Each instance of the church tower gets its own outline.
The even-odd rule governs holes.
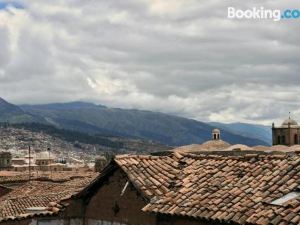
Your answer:
[[[296,121],[289,116],[289,118],[285,120],[284,121],[281,125],[281,126],[276,127],[274,123],[272,125],[272,135],[273,145],[283,145],[290,146],[300,144],[300,127]]]
[[[218,129],[213,129],[212,132],[212,140],[220,140],[220,130]]]

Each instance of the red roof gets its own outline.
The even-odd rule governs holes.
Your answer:
[[[186,216],[198,219],[205,219],[242,224],[250,223],[251,224],[290,224],[292,221],[295,225],[300,223],[300,198],[296,198],[286,202],[282,205],[276,205],[272,204],[273,201],[299,189],[300,185],[300,157],[297,155],[259,155],[255,154],[240,156],[197,155],[176,153],[170,156],[130,156],[128,155],[115,158],[115,162],[128,176],[133,185],[151,200],[143,209],[143,211],[171,215]]]

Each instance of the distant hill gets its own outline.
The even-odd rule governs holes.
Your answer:
[[[16,106],[0,98],[0,122],[7,122],[16,124],[21,123],[37,123],[54,126],[57,128],[75,131],[92,135],[109,136],[149,140],[167,145],[176,146],[185,145],[193,143],[201,143],[211,139],[211,130],[216,127],[220,128],[222,132],[222,139],[232,144],[239,143],[249,145],[270,145],[270,131],[266,127],[262,127],[258,125],[235,123],[237,124],[205,123],[198,121],[156,112],[131,109],[109,108],[102,105],[97,105],[92,103],[82,102],[59,103],[36,105],[24,105]]]
[[[79,102],[72,102],[70,103],[49,104],[39,105],[20,105],[21,109],[28,114],[43,118],[48,123],[60,128],[78,131],[93,134],[108,135],[144,139],[156,141],[168,145],[179,146],[194,143],[201,143],[211,139],[211,131],[215,126],[211,124],[204,123],[198,121],[156,112],[128,109],[110,108],[100,105],[96,105],[91,103]],[[249,145],[267,145],[270,143],[260,138],[249,137],[242,135],[235,131],[231,130],[225,127],[221,127],[222,133],[222,139],[232,144],[239,143]]]
[[[29,115],[31,114],[25,112],[19,107],[10,103],[9,103],[2,98],[0,98],[0,122],[9,122],[13,123],[24,122],[41,122],[42,118],[41,120],[38,116]]]
[[[59,103],[44,104],[38,105],[33,105],[35,106],[29,105],[23,105],[20,107],[25,108],[38,108],[44,110],[65,110],[84,109],[89,109],[102,108],[106,108],[106,107],[102,105],[98,105],[91,103],[79,101],[75,101],[77,102]]]
[[[243,136],[261,140],[267,142],[269,146],[272,142],[272,134],[271,127],[262,125],[243,123],[231,123],[227,124],[221,123],[212,122],[211,125],[224,129],[225,129],[233,133],[238,134]]]

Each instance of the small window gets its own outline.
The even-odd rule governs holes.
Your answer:
[[[300,197],[300,192],[293,192],[289,193],[283,196],[282,197],[271,202],[271,204],[276,205],[282,206],[282,205],[290,200],[297,198],[299,195]]]
[[[294,144],[298,144],[298,135],[296,133],[294,136]]]
[[[285,144],[285,136],[283,136],[285,135],[281,136],[281,144]]]

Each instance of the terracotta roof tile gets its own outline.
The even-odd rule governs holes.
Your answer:
[[[177,162],[169,157],[165,156],[164,157],[154,156],[133,156],[128,155],[124,156],[117,156],[114,161],[121,167],[128,176],[133,184],[139,188],[143,192],[145,196],[151,198],[155,192],[155,196],[161,196],[165,194],[170,191],[169,185],[179,171],[173,164],[177,165]]]
[[[278,156],[274,155],[259,155],[255,154],[242,156],[195,155],[175,152],[172,156],[132,156],[128,155],[115,158],[115,162],[127,173],[132,183],[138,187],[151,201],[143,210],[149,212],[156,212],[164,214],[188,216],[199,218],[204,218],[221,221],[234,222],[240,224],[250,223],[255,224],[287,224],[291,221],[296,224],[300,223],[300,201],[289,201],[285,207],[270,204],[271,202],[299,188],[300,186],[300,157],[296,155],[282,155]]]
[[[65,192],[63,193],[58,193],[39,196],[26,196],[14,198],[7,199],[1,202],[0,205],[0,219],[3,219],[9,217],[16,217],[22,214],[23,214],[27,213],[26,209],[32,207],[47,207],[49,206],[49,202],[58,201],[63,198],[67,197],[70,195],[69,194]]]
[[[50,209],[43,213],[49,214],[54,213],[59,211],[59,208],[53,206],[57,204],[55,203],[70,197],[74,194],[78,192],[82,189],[96,177],[94,176],[88,176],[84,178],[78,178],[59,183],[42,181],[34,181],[28,182],[16,188],[6,195],[2,196],[0,199],[0,220],[23,218],[29,215],[26,209],[32,207],[49,207],[50,202],[52,204],[51,211]]]

